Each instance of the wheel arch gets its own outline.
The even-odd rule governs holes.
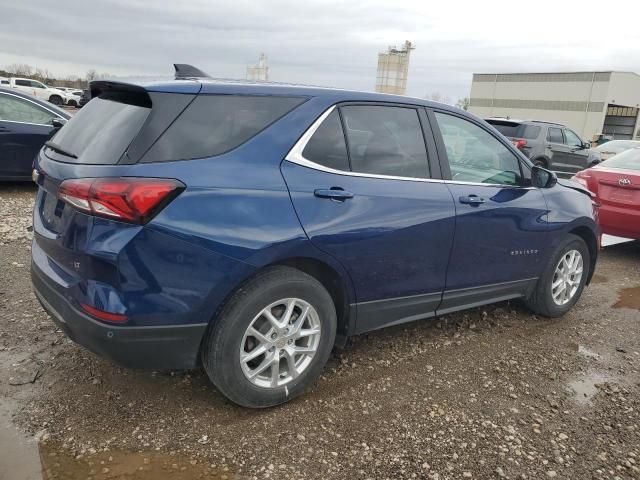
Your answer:
[[[334,345],[340,348],[345,346],[347,338],[355,331],[355,310],[351,308],[351,303],[355,303],[352,290],[350,289],[349,280],[345,278],[346,272],[339,273],[338,269],[326,262],[312,257],[294,256],[275,261],[264,265],[256,269],[233,288],[227,292],[224,298],[218,305],[216,310],[210,318],[208,329],[215,324],[220,313],[235,293],[250,281],[267,269],[276,266],[285,266],[296,269],[311,276],[321,283],[333,299],[336,310],[337,322],[336,337]],[[207,337],[205,333],[199,348],[198,358],[201,357],[203,343]]]
[[[355,325],[355,317],[351,311],[349,290],[344,278],[335,268],[327,263],[312,257],[291,257],[269,265],[270,266],[278,265],[291,267],[301,271],[313,277],[320,282],[329,293],[333,299],[336,310],[337,322],[336,346],[343,346],[347,338],[354,329]]]
[[[594,273],[598,252],[598,244],[596,234],[587,226],[582,225],[573,228],[568,233],[578,236],[584,240],[589,250],[590,259],[589,272],[586,282],[587,286],[590,283]]]

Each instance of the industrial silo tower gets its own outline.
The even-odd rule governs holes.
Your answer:
[[[246,78],[247,80],[256,81],[268,81],[268,71],[267,56],[263,53],[261,53],[257,65],[247,67]]]
[[[410,41],[405,41],[404,45],[399,49],[394,46],[390,46],[386,52],[382,52],[378,54],[378,62],[376,88],[377,92],[393,94],[404,95],[406,91],[410,54],[414,47]]]

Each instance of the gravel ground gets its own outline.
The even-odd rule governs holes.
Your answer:
[[[113,366],[67,340],[47,317],[31,292],[28,272],[31,214],[34,190],[30,185],[0,185],[0,402],[17,406],[12,411],[15,424],[38,439],[46,478],[141,479],[182,478],[372,479],[545,478],[640,478],[640,261],[640,241],[609,247],[601,254],[596,277],[575,309],[562,319],[549,320],[532,315],[520,303],[504,303],[354,337],[345,350],[335,353],[323,376],[309,393],[283,406],[261,411],[246,410],[230,404],[208,382],[203,371],[177,372],[132,371]]]

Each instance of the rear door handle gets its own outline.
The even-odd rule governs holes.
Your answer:
[[[463,204],[475,205],[479,205],[485,203],[484,199],[475,195],[470,195],[466,196],[463,196],[459,197],[459,202]]]
[[[342,201],[353,198],[353,193],[345,191],[341,188],[337,187],[333,187],[330,189],[318,189],[314,190],[314,196],[321,198],[325,198]]]

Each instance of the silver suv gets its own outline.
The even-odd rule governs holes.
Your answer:
[[[484,119],[506,137],[535,164],[551,170],[572,174],[590,167],[598,163],[602,160],[599,152],[592,149],[590,144],[582,140],[574,131],[563,125],[555,123],[531,120],[527,121],[493,117]]]

